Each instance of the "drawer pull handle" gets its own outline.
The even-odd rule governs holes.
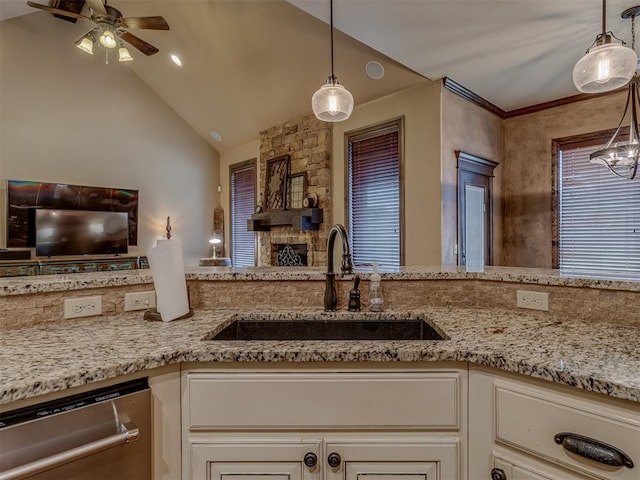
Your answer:
[[[313,468],[316,466],[317,462],[317,458],[316,454],[312,452],[307,452],[309,453],[306,453],[303,460],[305,465],[309,468]]]
[[[507,480],[507,477],[505,473],[502,469],[498,468],[493,468],[491,471],[491,480]]]
[[[337,453],[333,452],[328,455],[327,460],[328,464],[333,468],[336,468],[340,466],[341,460],[341,456]]]
[[[568,451],[597,462],[617,467],[624,466],[628,468],[634,468],[633,462],[629,456],[618,448],[588,437],[572,433],[563,432],[555,435],[554,439],[556,443],[561,445]]]

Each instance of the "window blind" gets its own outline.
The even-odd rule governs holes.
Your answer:
[[[231,170],[230,178],[231,190],[231,257],[233,266],[239,267],[244,266],[255,266],[255,233],[247,230],[247,221],[254,212],[256,195],[255,168],[255,164]]]
[[[400,243],[401,220],[401,206],[399,132],[396,127],[395,131],[384,133],[359,140],[348,140],[348,216],[354,263],[366,263],[379,262],[383,268],[399,267],[401,259]]]
[[[589,155],[603,146],[599,146],[576,147],[561,149],[559,157],[559,258],[560,269],[566,273],[587,274],[592,271],[600,276],[625,277],[640,277],[640,185],[636,182],[614,176],[605,166],[589,163]]]

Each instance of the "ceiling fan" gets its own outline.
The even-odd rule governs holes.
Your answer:
[[[46,11],[56,15],[73,19],[84,19],[94,22],[96,26],[76,41],[76,46],[89,54],[93,54],[93,47],[97,41],[107,49],[119,48],[119,61],[129,61],[134,60],[121,42],[124,41],[148,56],[159,52],[157,48],[127,31],[127,29],[138,29],[169,30],[169,26],[163,16],[135,17],[124,17],[120,11],[99,0],[85,0],[91,11],[91,15],[87,16],[76,12],[28,1],[26,2],[28,6]]]

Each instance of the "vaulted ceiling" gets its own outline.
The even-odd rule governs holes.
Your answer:
[[[334,19],[336,27],[336,75],[353,94],[357,105],[425,81],[448,76],[506,111],[576,94],[571,77],[572,68],[600,30],[601,0],[334,0]],[[162,15],[170,25],[171,31],[138,30],[133,33],[159,48],[159,54],[147,57],[131,48],[135,61],[125,65],[114,62],[113,68],[130,68],[219,152],[256,138],[259,131],[310,111],[310,98],[329,73],[329,0],[115,0],[108,2],[128,16]],[[0,20],[20,23],[20,15],[28,14],[34,33],[43,22],[57,22],[55,38],[42,39],[69,50],[69,55],[84,55],[72,43],[93,26],[83,19],[73,24],[27,7],[22,0],[0,0]],[[633,5],[619,0],[608,1],[607,27],[624,40],[630,41],[630,21],[620,19],[620,12]],[[378,81],[367,77],[364,64],[373,59],[384,65],[386,75]],[[172,52],[180,56],[184,65],[180,68],[168,60]],[[212,139],[211,130],[220,133],[222,141]]]

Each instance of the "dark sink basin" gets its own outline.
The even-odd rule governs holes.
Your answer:
[[[422,319],[409,319],[405,320],[389,319],[362,320],[344,319],[311,319],[297,320],[245,319],[241,318],[233,322],[217,334],[206,339],[209,340],[444,340],[443,336]]]

